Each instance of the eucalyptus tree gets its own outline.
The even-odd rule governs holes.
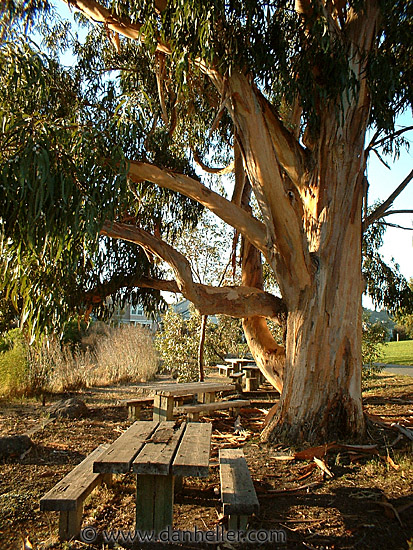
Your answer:
[[[89,34],[82,45],[69,35],[62,23],[52,28],[53,14],[49,12],[43,24],[49,47],[73,46],[78,62],[70,72],[59,67],[52,51],[47,58],[25,43],[2,46],[2,103],[5,120],[2,150],[2,184],[6,199],[1,214],[5,247],[9,258],[8,288],[16,287],[25,253],[37,263],[35,267],[64,283],[66,273],[91,273],[98,257],[111,257],[105,277],[91,281],[87,298],[98,303],[109,288],[142,286],[181,292],[204,315],[221,313],[243,319],[243,328],[251,350],[263,374],[282,393],[278,408],[264,435],[267,439],[314,440],[363,435],[364,421],[361,400],[361,357],[362,231],[389,211],[395,196],[411,181],[412,172],[382,206],[367,215],[368,183],[365,173],[368,153],[384,145],[390,151],[403,140],[403,131],[395,130],[395,116],[411,105],[413,4],[404,0],[271,0],[266,2],[251,0],[152,0],[131,3],[120,0],[69,0]],[[198,203],[212,212],[242,236],[242,285],[215,288],[195,281],[189,261],[173,247],[174,236],[199,215]],[[191,158],[209,172],[233,171],[233,191],[230,199],[202,183],[192,170]],[[7,0],[4,22],[20,16],[30,21],[49,8],[47,0],[21,6]],[[274,273],[282,297],[263,290],[262,263]],[[268,328],[266,318],[285,323],[285,346],[277,344]],[[228,162],[223,169],[206,166],[215,152]],[[31,309],[28,288],[37,281],[27,276],[21,291]],[[160,260],[171,267],[174,280],[164,280]],[[137,262],[133,245],[145,252],[148,262]],[[107,238],[106,248],[97,246],[97,234]],[[122,255],[109,255],[116,240]],[[366,146],[367,128],[374,128],[372,141]],[[53,293],[42,293],[43,301],[53,302]],[[41,268],[46,259],[51,262],[49,271]],[[117,268],[125,261],[125,277]],[[251,209],[252,196],[260,212]],[[49,278],[44,288],[53,288]]]

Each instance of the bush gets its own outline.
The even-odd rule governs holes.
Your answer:
[[[0,394],[4,396],[17,396],[26,395],[31,391],[28,382],[29,363],[28,350],[28,345],[21,330],[17,328],[9,331],[0,341]]]
[[[198,358],[201,323],[201,316],[191,305],[190,310],[191,314],[190,319],[186,320],[171,308],[167,311],[162,320],[162,331],[158,332],[155,339],[155,343],[166,371],[177,377],[181,381],[191,381],[199,379],[199,371]],[[243,357],[249,350],[245,342],[240,320],[224,316],[217,316],[218,322],[217,324],[208,319],[204,349],[204,365],[208,366],[224,360],[225,356],[229,354]]]
[[[362,333],[362,352],[363,374],[369,376],[381,371],[382,367],[374,364],[382,357],[383,344],[385,344],[387,336],[387,331],[385,326],[380,322],[370,323],[368,314],[363,314]]]

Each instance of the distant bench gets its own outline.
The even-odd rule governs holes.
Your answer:
[[[142,397],[138,397],[128,400],[126,400],[125,403],[128,409],[128,417],[135,420],[139,420],[141,411],[142,405],[146,404],[149,405],[153,405],[154,397],[144,396],[140,396]]]
[[[223,506],[223,511],[224,515],[228,516],[228,530],[245,530],[247,526],[248,518],[251,514],[259,512],[259,504],[251,476],[242,449],[219,449],[219,455],[220,469],[221,499]]]
[[[128,409],[128,417],[134,420],[140,420],[142,405],[154,405],[154,396],[142,396],[127,400],[124,402]],[[183,405],[183,404],[187,399],[191,399],[194,397],[189,394],[187,395],[183,395],[176,397],[175,402],[179,406]]]
[[[60,540],[68,540],[79,535],[83,511],[83,505],[84,501],[94,488],[104,482],[109,483],[111,478],[110,474],[93,473],[93,462],[107,449],[109,445],[100,445],[47,493],[40,501],[40,511],[59,511],[59,536]]]
[[[220,410],[226,410],[231,409],[235,412],[238,412],[240,408],[250,406],[250,400],[240,400],[225,401],[221,401],[209,403],[199,403],[191,405],[185,405],[177,408],[178,412],[186,413],[189,421],[198,422],[200,413],[203,412],[210,412]]]

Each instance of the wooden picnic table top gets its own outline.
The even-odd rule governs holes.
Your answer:
[[[176,383],[160,385],[145,386],[145,390],[153,391],[158,395],[160,395],[168,397],[184,395],[191,395],[221,391],[228,391],[235,390],[235,385],[233,384],[221,382],[191,382],[189,383]]]
[[[242,358],[226,358],[225,361],[229,363],[238,364],[243,365],[241,364],[255,363],[255,361],[254,359]]]
[[[131,426],[94,461],[93,471],[100,473],[128,473],[131,469],[138,474],[167,475],[179,475],[205,477],[209,474],[209,465],[212,425],[204,423],[184,423],[180,425],[173,421],[138,421]]]

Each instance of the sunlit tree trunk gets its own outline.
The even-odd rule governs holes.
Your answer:
[[[200,335],[198,353],[199,381],[203,382],[205,380],[204,363],[204,352],[206,333],[206,329],[208,316],[204,314],[201,318]]]

